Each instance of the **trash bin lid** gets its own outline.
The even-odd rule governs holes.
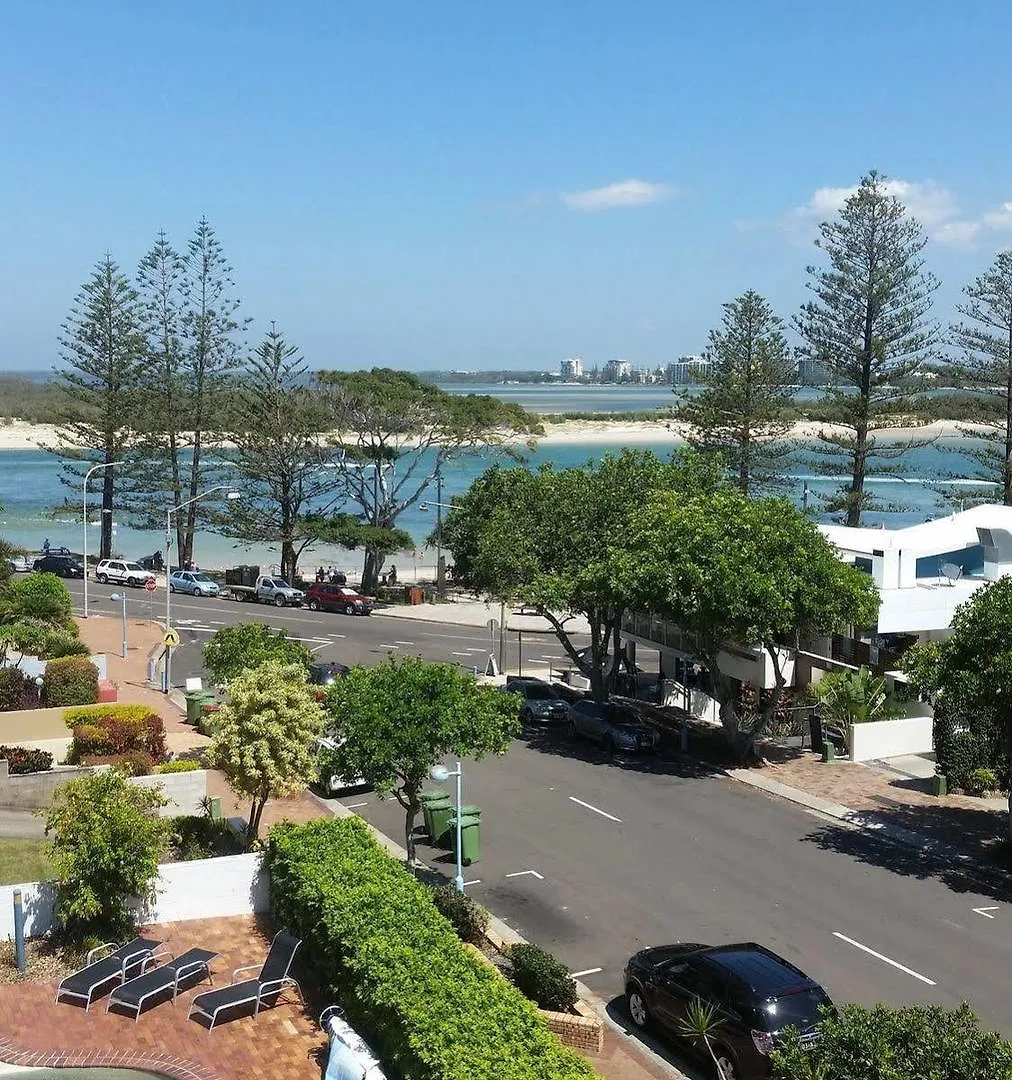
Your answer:
[[[480,815],[472,814],[462,814],[460,820],[461,827],[476,826],[480,825]],[[455,827],[457,823],[457,819],[454,814],[450,819],[450,825]]]
[[[480,806],[468,804],[470,805],[462,805],[460,809],[461,815],[463,817],[471,816],[480,817],[481,815],[481,810]]]
[[[419,794],[419,800],[422,805],[429,803],[437,802],[451,798],[445,791],[424,791]]]

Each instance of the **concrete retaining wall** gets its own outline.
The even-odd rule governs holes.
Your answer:
[[[261,869],[259,853],[160,865],[156,902],[146,907],[134,906],[139,918],[145,922],[158,923],[258,913],[269,909],[269,881],[266,872]],[[32,937],[42,935],[52,927],[55,893],[51,882],[0,887],[0,939],[13,938],[13,889],[21,888],[26,919],[26,935]]]
[[[915,716],[893,720],[855,724],[850,728],[850,757],[852,761],[860,762],[902,755],[927,753],[933,750],[933,722],[931,717]]]
[[[133,777],[130,783],[149,788],[160,786],[164,795],[169,801],[169,805],[160,811],[160,816],[169,817],[185,814],[201,814],[201,803],[207,794],[207,774],[205,770],[195,770],[188,772],[172,773]]]
[[[39,740],[64,739],[69,735],[69,730],[64,720],[65,707],[0,712],[0,745],[20,745]]]

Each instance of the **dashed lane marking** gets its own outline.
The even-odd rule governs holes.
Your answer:
[[[569,800],[606,818],[617,823],[621,823],[621,819],[588,803],[573,796],[568,796]]]
[[[937,985],[934,981],[914,970],[902,964],[839,932],[834,931],[833,936],[899,970],[930,986]]]

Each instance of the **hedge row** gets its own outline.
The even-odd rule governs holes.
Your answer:
[[[9,775],[23,775],[32,773],[48,771],[53,765],[53,755],[47,751],[19,746],[0,746],[0,759],[6,759],[8,763],[8,769]]]
[[[302,956],[329,992],[339,996],[352,1022],[370,1037],[379,1056],[406,1080],[589,1080],[597,1075],[588,1063],[559,1042],[531,1003],[520,992],[463,947],[452,927],[435,909],[428,890],[377,844],[359,819],[329,819],[296,826],[286,822],[272,829],[265,861],[271,877],[272,906],[278,923],[303,940]]]
[[[150,718],[159,716],[158,712],[147,705],[141,704],[107,703],[100,703],[65,709],[63,716],[64,721],[71,730],[81,724],[94,724],[101,719],[112,719],[134,721],[146,721]]]
[[[97,715],[89,722],[77,724],[73,729],[73,740],[67,760],[71,763],[78,763],[92,756],[122,755],[139,752],[150,758],[149,765],[167,760],[166,739],[163,721],[157,713],[149,710],[149,716],[128,718]]]

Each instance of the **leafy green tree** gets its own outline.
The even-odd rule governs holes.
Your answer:
[[[75,491],[74,506],[79,498],[86,471],[93,465],[122,461],[134,435],[132,420],[137,402],[137,388],[144,352],[141,318],[137,292],[109,254],[96,267],[75,298],[60,337],[61,366],[55,369],[55,381],[62,398],[54,444],[43,448],[61,457],[61,481]],[[108,467],[100,473],[102,487],[99,556],[107,559],[112,553],[112,532],[116,487],[116,470]]]
[[[976,477],[995,484],[1004,505],[1012,505],[1012,250],[999,251],[989,269],[964,288],[965,301],[956,308],[965,319],[951,327],[951,340],[963,355],[949,365],[951,384],[973,393],[978,414],[972,426],[960,430],[974,441],[957,451],[976,463]]]
[[[48,625],[77,635],[77,626],[72,617],[72,597],[66,585],[57,575],[50,573],[33,573],[24,576],[11,583],[0,595],[0,622],[8,622],[23,619],[36,619]]]
[[[939,740],[938,765],[950,775],[949,756],[960,758],[960,769],[953,779],[960,786],[975,768],[991,768],[997,775],[1002,789],[1009,792],[1009,836],[1012,840],[1012,578],[1002,577],[978,589],[968,601],[957,608],[951,624],[951,635],[943,641],[914,646],[904,657],[904,667],[918,691],[933,702],[936,734],[943,730],[948,737]]]
[[[828,266],[808,268],[814,299],[805,304],[794,321],[807,353],[826,372],[831,384],[826,389],[827,418],[844,429],[841,433],[828,431],[820,436],[825,471],[838,472],[845,467],[850,479],[828,503],[828,509],[841,512],[846,526],[860,526],[862,513],[876,505],[866,487],[867,474],[896,471],[891,463],[914,444],[889,445],[881,442],[881,434],[909,419],[926,361],[930,359],[939,340],[938,326],[930,320],[931,298],[939,283],[924,268],[923,250],[927,241],[920,223],[910,217],[885,177],[873,170],[862,178],[856,191],[847,198],[836,220],[822,223],[816,244],[827,256]]]
[[[612,685],[620,657],[616,645],[623,614],[629,608],[634,568],[622,550],[630,523],[644,501],[655,491],[709,491],[723,484],[723,468],[688,451],[665,463],[648,451],[625,450],[588,466],[558,470],[546,465],[534,473],[522,467],[488,469],[454,505],[443,523],[443,546],[453,552],[455,581],[503,602],[519,601],[547,619],[570,659],[587,672],[595,699],[603,701]],[[590,630],[589,653],[582,656],[570,622],[577,615],[586,617]]]
[[[127,905],[127,899],[154,900],[159,860],[167,849],[171,830],[170,821],[158,817],[156,812],[167,804],[160,792],[131,784],[118,771],[112,770],[69,782],[57,789],[45,819],[46,835],[50,836],[49,855],[57,874],[56,919],[69,939],[77,941],[90,936],[100,936],[105,940],[123,937],[132,928],[133,920]]]
[[[871,1009],[848,1003],[841,1011],[827,1010],[820,1023],[820,1039],[803,1043],[795,1029],[786,1030],[772,1057],[775,1080],[960,1080],[1010,1080],[1012,1076],[1012,1045],[997,1034],[983,1030],[969,1005],[964,1003],[952,1011],[939,1006],[914,1005],[896,1009],[880,1003]]]
[[[740,491],[747,495],[758,489],[783,485],[781,472],[793,448],[785,438],[791,425],[786,418],[797,377],[796,365],[783,331],[783,323],[766,299],[752,289],[723,306],[722,328],[710,331],[706,358],[710,363],[700,393],[683,394],[674,417],[688,427],[688,443],[704,453],[717,453],[728,467]]]
[[[296,578],[299,558],[318,538],[302,521],[308,511],[325,516],[344,499],[346,473],[335,468],[338,451],[322,439],[330,420],[320,394],[310,387],[306,365],[296,348],[288,343],[273,323],[248,364],[228,412],[228,442],[235,448],[226,454],[243,497],[220,516],[219,530],[248,542],[279,544],[281,575],[290,582]]]
[[[307,667],[314,655],[304,644],[289,637],[286,628],[274,629],[260,623],[243,623],[221,628],[212,635],[203,651],[204,665],[219,685],[230,685],[233,680],[248,670],[270,661]]]
[[[344,548],[351,551],[363,549],[371,550],[382,560],[393,554],[414,549],[415,543],[410,533],[400,528],[371,525],[363,522],[357,515],[344,512],[340,512],[329,515],[310,513],[299,519],[298,527],[309,543],[321,543]]]
[[[542,432],[538,419],[517,405],[486,395],[453,395],[407,372],[378,368],[367,371],[321,373],[319,381],[329,400],[335,432],[331,441],[345,456],[348,501],[358,508],[361,523],[385,530],[393,529],[400,514],[423,497],[448,461],[464,453],[494,449],[508,454],[516,440],[528,439]],[[366,543],[362,587],[365,593],[374,593],[385,554],[378,546]]]
[[[284,798],[303,791],[316,773],[315,749],[323,726],[324,712],[308,688],[308,676],[305,665],[268,660],[235,678],[229,683],[229,701],[218,711],[216,731],[207,752],[208,763],[222,771],[236,795],[250,799],[251,807],[246,839],[248,850],[257,841],[263,809],[270,798]]]
[[[815,687],[816,711],[825,727],[839,733],[846,739],[851,724],[889,720],[901,714],[902,710],[888,692],[884,677],[874,674],[865,665],[856,670],[843,669],[827,672]]]
[[[356,667],[330,687],[326,704],[330,719],[327,730],[337,744],[332,763],[335,773],[363,778],[381,795],[393,794],[405,812],[405,842],[410,866],[415,862],[414,824],[420,810],[419,793],[428,779],[430,769],[448,755],[474,759],[505,752],[520,729],[518,704],[514,695],[501,694],[497,688],[482,686],[452,665],[426,663],[408,656],[369,668]]]
[[[620,578],[615,588],[628,590],[630,605],[671,618],[692,636],[698,658],[710,669],[724,729],[730,745],[743,760],[754,760],[756,742],[768,728],[782,704],[787,683],[786,651],[809,638],[836,632],[847,626],[873,626],[880,598],[870,576],[841,561],[833,548],[807,516],[783,498],[748,499],[736,491],[722,491],[692,498],[677,492],[651,492],[622,538]],[[721,670],[720,655],[728,645],[760,648],[769,658],[775,682],[749,717],[749,726],[743,729],[736,681]]]

